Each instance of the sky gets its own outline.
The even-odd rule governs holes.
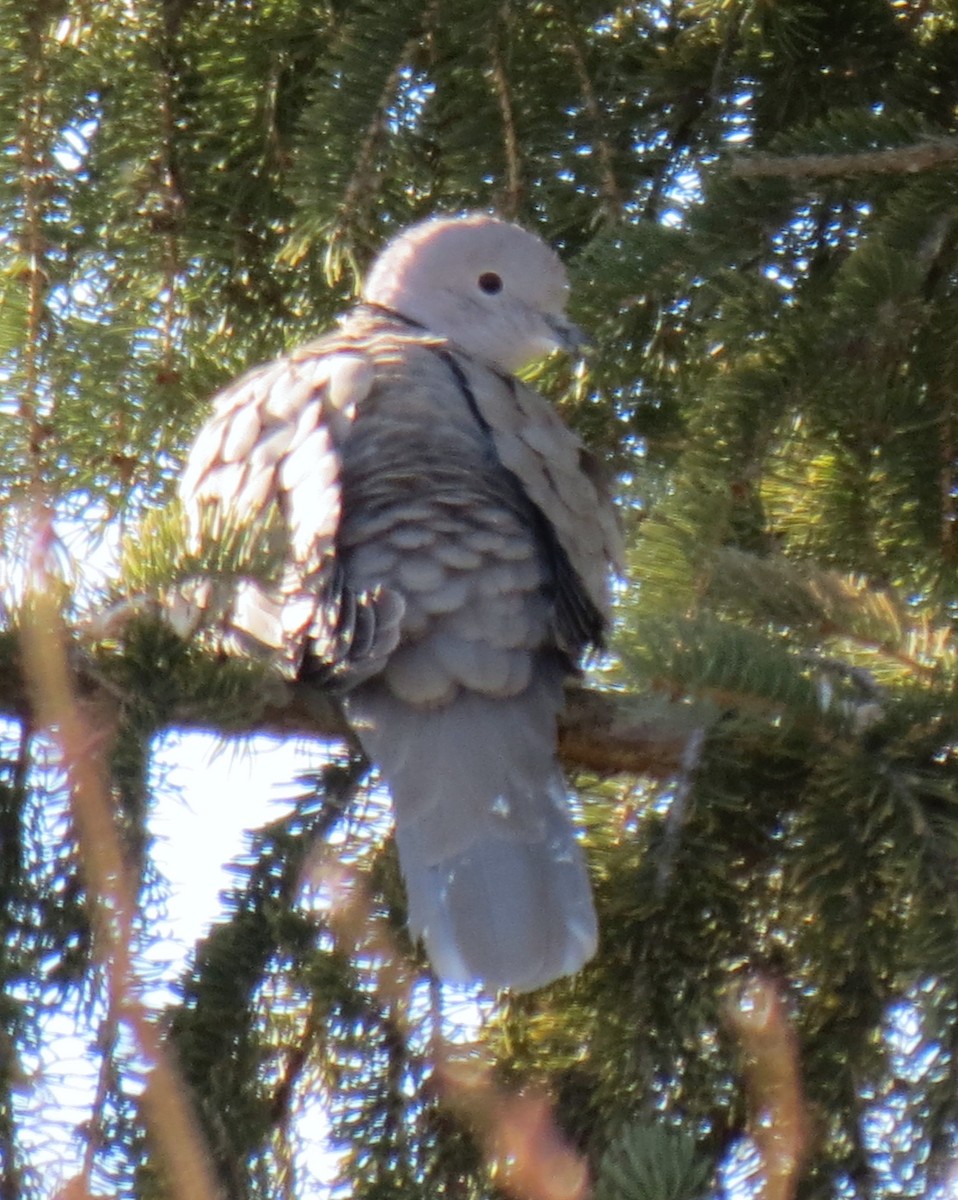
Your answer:
[[[247,832],[290,811],[296,774],[316,765],[317,748],[259,736],[228,747],[215,735],[172,731],[157,744],[154,771],[162,781],[149,825],[153,838],[152,857],[158,871],[168,883],[164,917],[159,921],[149,959],[152,985],[146,999],[155,1011],[172,997],[168,989],[185,969],[191,949],[221,910],[220,893],[233,883],[228,865],[244,851]],[[97,1083],[93,1044],[98,1029],[81,1016],[58,1013],[47,1019],[41,1044],[21,1057],[25,1081],[22,1120],[30,1163],[43,1173],[45,1194],[54,1196],[59,1187],[80,1170],[83,1151],[72,1129],[89,1116]],[[328,1147],[328,1131],[322,1096],[317,1094],[300,1112],[297,1126],[310,1151],[301,1165],[299,1200],[321,1200],[330,1195],[336,1162]]]

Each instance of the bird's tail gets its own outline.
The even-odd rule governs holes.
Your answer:
[[[360,687],[349,699],[350,717],[370,757],[379,765],[393,798],[400,863],[407,887],[411,931],[422,937],[434,969],[443,980],[459,983],[479,981],[491,989],[532,990],[579,969],[596,950],[597,926],[586,865],[569,812],[567,791],[557,760],[555,722],[562,690],[557,674],[553,679],[540,675],[521,695],[497,699],[465,690],[443,708],[428,710],[401,701],[379,680]]]

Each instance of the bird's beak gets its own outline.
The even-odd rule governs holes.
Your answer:
[[[593,340],[578,326],[563,316],[550,315],[546,315],[546,321],[555,336],[556,345],[561,349],[573,355],[582,355],[594,346]]]

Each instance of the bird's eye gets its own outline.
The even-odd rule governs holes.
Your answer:
[[[503,285],[501,277],[496,272],[485,272],[478,277],[478,284],[481,290],[485,293],[491,295],[499,293],[502,289]]]

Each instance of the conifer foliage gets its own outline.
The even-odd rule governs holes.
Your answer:
[[[958,6],[948,0],[702,0],[627,4],[457,0],[0,0],[0,509],[3,541],[0,647],[0,1200],[51,1196],[32,1072],[38,1046],[73,1020],[97,1028],[98,1073],[91,1109],[75,1130],[80,1174],[62,1195],[241,1199],[318,1196],[300,1112],[322,1097],[340,1156],[340,1195],[693,1200],[722,1195],[859,1199],[946,1194],[958,1171]],[[150,601],[192,569],[170,502],[181,457],[212,391],[243,368],[321,331],[347,303],[370,256],[392,232],[425,214],[491,207],[551,239],[574,271],[576,315],[598,342],[588,364],[545,363],[537,380],[614,470],[631,550],[619,597],[615,657],[590,671],[594,721],[566,741],[600,904],[601,951],[581,975],[528,998],[471,1004],[437,986],[407,940],[386,811],[330,708],[163,626]],[[156,1012],[141,965],[163,890],[151,853],[152,744],[170,726],[313,734],[317,765],[288,816],[254,832],[211,932],[197,946],[166,1012]],[[206,569],[226,574],[276,569],[256,532],[238,530]],[[105,575],[86,564],[99,544],[121,547]],[[307,904],[302,880],[322,880],[326,899]]]

